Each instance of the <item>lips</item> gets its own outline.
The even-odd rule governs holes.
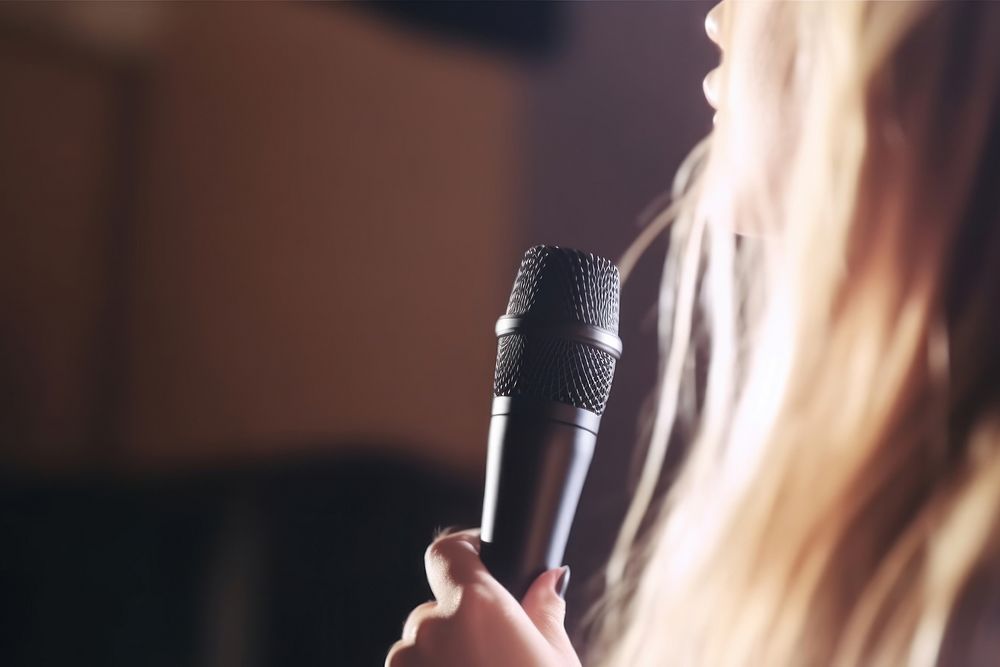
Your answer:
[[[706,99],[710,106],[718,111],[720,103],[720,65],[708,73],[703,80],[703,91]],[[720,21],[722,9],[722,1],[709,11],[705,19],[705,31],[709,39],[721,49],[720,36]]]
[[[720,46],[720,14],[722,10],[722,2],[716,5],[707,13],[705,21],[705,31],[711,41]]]
[[[719,78],[720,66],[708,72],[703,81],[703,90],[706,100],[716,111],[719,107]]]

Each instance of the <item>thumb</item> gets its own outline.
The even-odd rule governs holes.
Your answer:
[[[564,627],[566,606],[562,595],[568,582],[570,573],[568,565],[542,573],[533,583],[523,598],[522,606],[530,619],[549,644],[560,653],[576,655]]]

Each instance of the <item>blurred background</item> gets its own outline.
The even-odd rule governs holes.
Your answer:
[[[617,258],[636,236],[643,211],[661,200],[682,157],[712,126],[700,81],[719,59],[702,28],[708,2],[481,3],[0,4],[0,663],[6,665],[379,665],[410,608],[429,598],[421,555],[437,527],[478,525],[495,348],[494,321],[503,312],[521,253],[537,243],[560,244]],[[600,593],[599,575],[628,500],[631,463],[656,368],[653,310],[665,246],[650,251],[622,293],[622,334],[625,350],[566,557],[572,570],[569,629],[584,644],[583,614]]]

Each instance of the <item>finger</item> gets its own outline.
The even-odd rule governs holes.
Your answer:
[[[396,642],[390,649],[384,663],[384,667],[415,667],[419,664],[416,659],[416,651],[412,643],[401,640]]]
[[[471,530],[448,534],[437,539],[430,545],[425,553],[425,567],[429,584],[437,601],[446,607],[457,605],[462,587],[473,583],[494,581],[489,575],[479,557],[479,532]]]
[[[403,626],[402,639],[409,642],[415,642],[418,629],[421,623],[427,619],[434,616],[438,606],[437,602],[430,601],[422,604],[413,609],[407,618]]]
[[[446,527],[438,532],[433,542],[444,541],[463,541],[468,543],[478,554],[480,550],[480,528],[474,528],[461,530],[455,527]]]
[[[479,544],[480,528],[462,529],[457,526],[448,526],[437,530],[432,541],[452,536],[463,534],[474,541],[478,550]]]
[[[569,575],[569,567],[563,567],[544,572],[535,580],[525,595],[522,605],[529,618],[548,643],[560,653],[566,655],[576,655],[564,627],[566,606],[562,594]]]

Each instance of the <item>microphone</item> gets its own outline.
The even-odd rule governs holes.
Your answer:
[[[525,253],[515,280],[507,309],[497,322],[498,348],[491,415],[481,529],[481,558],[493,576],[520,601],[538,574],[562,565],[565,548],[591,458],[622,345],[618,336],[620,285],[618,269],[611,261],[591,254],[556,246],[535,246]]]

